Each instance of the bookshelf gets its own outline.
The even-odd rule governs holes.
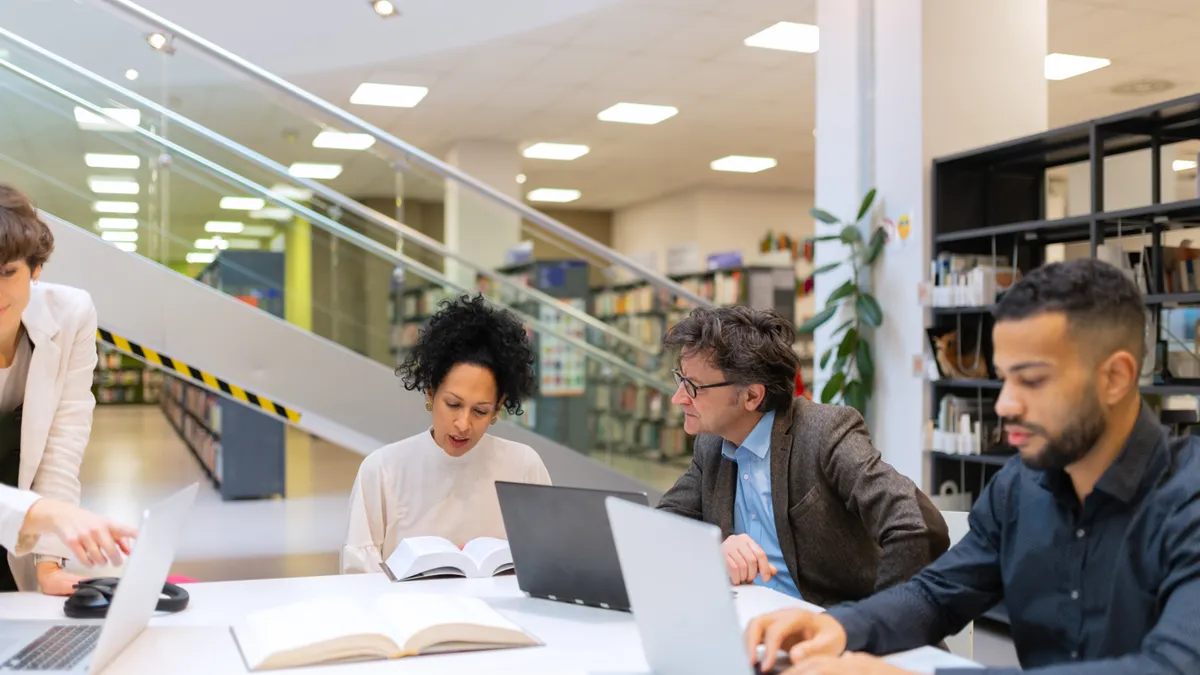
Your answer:
[[[1152,372],[1146,374],[1140,391],[1159,407],[1162,397],[1200,395],[1200,379],[1184,379],[1171,374],[1166,331],[1163,310],[1200,306],[1200,290],[1169,283],[1173,270],[1164,269],[1163,233],[1174,229],[1200,226],[1200,199],[1161,203],[1163,174],[1160,161],[1163,145],[1200,137],[1200,95],[1193,95],[933,160],[932,276],[923,291],[930,304],[928,371],[933,409],[931,428],[941,429],[945,409],[979,408],[981,433],[974,454],[958,454],[929,449],[929,493],[938,494],[947,483],[974,498],[1014,452],[989,432],[996,422],[992,407],[1001,387],[991,366],[992,309],[1011,279],[1044,263],[1048,244],[1088,243],[1091,256],[1112,255],[1104,243],[1114,237],[1146,234],[1150,245],[1129,254],[1130,272],[1146,293],[1144,300],[1154,321]],[[1107,212],[1104,207],[1104,157],[1148,149],[1152,204]],[[1060,218],[1046,219],[1047,170],[1087,161],[1093,188],[1089,213]],[[971,368],[977,352],[987,371]],[[955,286],[985,290],[983,294],[958,291]],[[953,345],[935,340],[953,333]],[[973,294],[975,302],[956,302]],[[927,433],[926,448],[936,445]]]
[[[98,363],[94,373],[92,391],[98,405],[147,404],[155,404],[159,402],[163,383],[162,373],[157,369],[146,365],[142,361],[121,352],[98,340]]]

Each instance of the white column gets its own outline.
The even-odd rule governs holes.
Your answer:
[[[455,181],[447,181],[445,191],[445,245],[478,266],[492,269],[503,265],[505,252],[520,242],[521,219],[515,212],[505,209],[471,191]],[[517,144],[502,141],[472,140],[457,144],[447,155],[448,162],[473,177],[515,198],[520,199],[519,185],[515,182],[521,164]],[[475,287],[475,275],[448,260],[445,269],[450,278],[469,288]]]
[[[884,325],[871,337],[876,363],[875,385],[869,415],[873,437],[885,460],[923,486],[925,458],[921,432],[929,416],[928,385],[914,366],[924,352],[925,312],[918,304],[918,288],[930,261],[931,161],[936,157],[1047,129],[1047,91],[1043,67],[1047,41],[1046,0],[1014,0],[986,3],[953,0],[877,0],[865,3],[818,0],[818,16],[822,34],[817,73],[818,108],[817,204],[840,214],[849,213],[845,184],[855,184],[855,173],[834,155],[861,155],[858,144],[849,144],[837,151],[823,152],[823,143],[845,144],[849,129],[830,139],[825,126],[840,116],[870,118],[870,129],[859,129],[859,144],[870,143],[872,185],[878,189],[878,216],[898,220],[903,213],[911,216],[912,230],[907,242],[889,244],[875,268],[873,290],[885,312]],[[848,88],[868,92],[871,109],[828,110],[827,95],[849,101]],[[843,15],[843,5],[856,4],[857,22],[852,27]],[[863,68],[861,53],[870,49],[870,68]],[[852,51],[844,42],[861,45]],[[865,37],[863,26],[874,26]]]

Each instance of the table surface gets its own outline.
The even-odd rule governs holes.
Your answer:
[[[228,627],[247,613],[326,594],[372,598],[384,593],[420,592],[480,597],[543,643],[541,647],[406,658],[392,661],[361,662],[275,672],[315,673],[319,675],[402,673],[429,675],[474,672],[494,674],[563,675],[571,674],[618,675],[649,674],[636,627],[631,614],[530,598],[520,592],[512,575],[486,579],[442,579],[394,583],[381,574],[371,574],[189,584],[190,605],[183,613],[156,616],[143,634],[106,670],[106,675],[247,673],[247,669]],[[0,594],[0,619],[34,619],[70,623],[62,612],[62,599],[31,593]],[[736,605],[742,625],[761,613],[807,604],[761,586],[738,587]],[[914,671],[932,673],[935,668],[975,664],[928,646],[888,658],[893,662]]]

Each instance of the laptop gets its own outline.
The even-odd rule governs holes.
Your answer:
[[[532,597],[616,610],[629,611],[629,603],[605,508],[605,500],[609,498],[644,505],[649,504],[645,493],[624,492],[496,481],[500,507],[520,590]]]
[[[610,498],[606,504],[616,548],[647,662],[655,675],[696,675],[758,672],[751,664],[744,645],[743,632],[736,610],[731,585],[721,551],[721,533],[717,526]],[[788,665],[785,660],[773,670],[779,672]]]
[[[136,542],[131,552],[105,618],[99,623],[59,623],[43,621],[0,621],[0,671],[37,671],[43,673],[99,673],[142,633],[154,613],[175,554],[175,550],[187,516],[198,490],[198,483],[193,484],[145,511]]]

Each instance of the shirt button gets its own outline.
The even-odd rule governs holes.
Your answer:
[[[748,480],[749,478],[748,472],[747,474],[743,474],[743,478],[744,480]]]
[[[751,518],[752,520],[756,520],[757,518],[756,514],[751,514]]]
[[[1082,528],[1081,528],[1076,531],[1076,537],[1080,539],[1084,537],[1086,533],[1084,529]]]
[[[1072,600],[1078,600],[1080,596],[1080,594],[1078,590],[1073,590],[1070,595]]]

